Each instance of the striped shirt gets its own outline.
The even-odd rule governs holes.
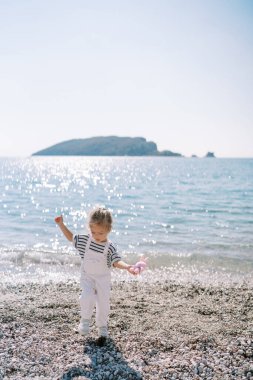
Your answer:
[[[75,235],[73,238],[73,242],[74,246],[78,251],[81,258],[82,259],[84,259],[85,251],[90,235],[84,234],[80,235]],[[115,246],[112,242],[110,242],[107,253],[107,264],[108,268],[111,268],[114,263],[121,260],[121,256],[119,255]],[[89,249],[100,253],[103,253],[106,243],[98,243],[93,239],[91,239],[91,243]]]

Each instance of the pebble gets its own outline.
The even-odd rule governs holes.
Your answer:
[[[56,380],[160,380],[164,379],[173,380],[236,380],[240,379],[253,380],[253,342],[252,335],[238,330],[235,335],[224,334],[220,333],[213,337],[211,330],[206,334],[191,333],[190,326],[180,326],[180,316],[177,321],[179,328],[190,328],[183,341],[163,328],[163,321],[159,319],[159,314],[152,313],[152,308],[148,303],[144,313],[137,314],[135,325],[132,326],[133,311],[135,303],[133,296],[128,298],[134,303],[127,304],[123,316],[116,316],[113,321],[117,324],[124,316],[126,325],[122,325],[121,330],[116,326],[110,330],[115,335],[102,347],[97,347],[95,329],[92,330],[91,338],[86,339],[73,332],[73,326],[68,324],[69,317],[73,318],[73,325],[78,323],[79,317],[73,302],[71,308],[49,308],[50,318],[45,313],[47,304],[36,297],[36,292],[40,295],[41,290],[36,286],[26,292],[35,294],[27,317],[23,316],[22,309],[13,309],[11,304],[8,305],[8,314],[13,318],[1,323],[0,344],[0,380],[14,380],[34,378],[40,380],[52,379]],[[157,294],[162,291],[158,281],[153,301],[158,310],[164,301],[163,296],[159,298]],[[153,328],[148,332],[142,329],[142,322],[149,317]],[[54,302],[54,297],[58,299],[57,289],[51,284],[50,291],[53,298],[47,303]],[[142,296],[145,303],[145,294],[149,291],[143,286]],[[177,288],[184,295],[187,291],[186,287]],[[170,297],[170,287],[169,282],[165,297]],[[22,294],[25,290],[20,288],[15,290]],[[60,285],[61,292],[65,291],[64,284]],[[164,318],[170,318],[170,313],[164,314]],[[68,293],[72,288],[68,283]],[[196,293],[198,298],[202,290]],[[38,325],[33,318],[38,318]],[[132,284],[134,295],[136,290]],[[38,303],[35,308],[36,298]],[[188,309],[191,313],[192,306]],[[59,316],[59,320],[53,320]],[[205,314],[203,318],[208,318]]]

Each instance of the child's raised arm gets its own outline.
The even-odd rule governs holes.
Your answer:
[[[73,234],[66,226],[63,221],[63,216],[61,215],[56,217],[55,216],[55,221],[56,223],[60,228],[64,235],[67,239],[67,241],[68,239],[71,243],[73,239]]]

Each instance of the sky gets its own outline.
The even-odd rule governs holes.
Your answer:
[[[253,157],[253,0],[247,0],[95,0],[91,1],[81,0],[0,0],[0,156],[26,157],[37,151],[70,139],[115,135],[120,136],[143,137],[156,143],[159,150],[170,150],[190,157],[194,154],[201,157],[209,151],[214,152],[217,157]]]

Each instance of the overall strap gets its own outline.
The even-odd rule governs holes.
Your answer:
[[[109,265],[110,259],[108,257],[108,253],[111,242],[109,241],[108,240],[104,248],[103,254],[106,259],[107,267],[110,268],[110,263]]]
[[[86,246],[85,247],[85,253],[87,253],[91,243],[92,237],[91,239],[91,235],[89,235]]]
[[[105,243],[104,252],[102,252],[106,255],[107,255],[109,248],[109,247],[111,243],[110,241],[107,241],[106,245]]]

